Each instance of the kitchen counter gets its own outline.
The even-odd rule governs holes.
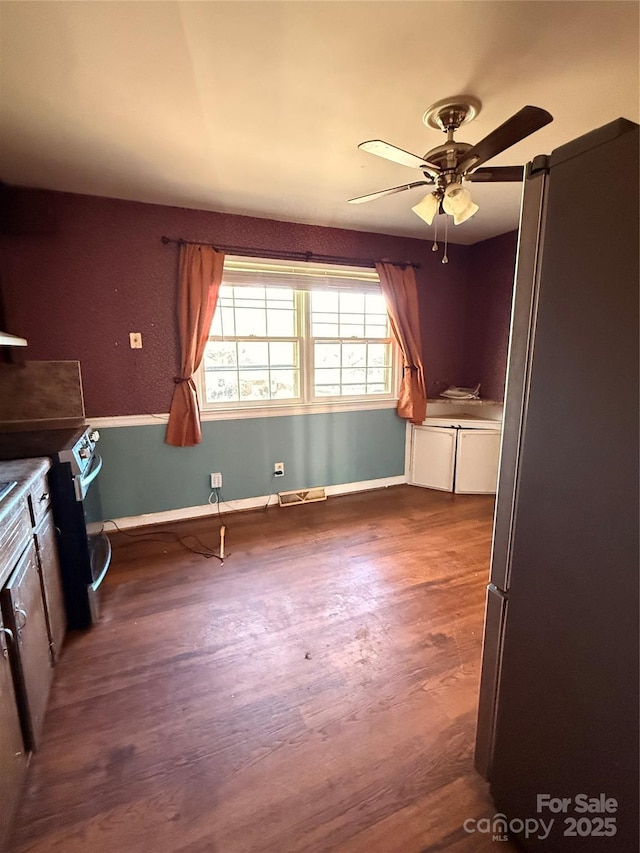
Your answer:
[[[449,427],[479,429],[490,429],[501,430],[502,426],[502,422],[501,418],[491,417],[477,410],[476,412],[460,411],[444,414],[428,415],[422,423],[422,426],[428,426]]]
[[[451,425],[475,428],[479,427],[501,429],[503,413],[503,402],[481,399],[457,400],[442,398],[427,401],[426,417],[422,425],[429,426],[446,426]]]
[[[7,481],[16,481],[17,485],[0,500],[0,523],[4,521],[19,505],[21,501],[25,500],[31,488],[38,478],[46,474],[50,467],[50,460],[46,458],[33,458],[35,459],[17,460],[0,462],[0,482]]]

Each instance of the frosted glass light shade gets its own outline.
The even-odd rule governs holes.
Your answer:
[[[436,193],[432,192],[427,195],[417,204],[411,208],[418,216],[430,225],[433,223],[433,220],[438,211],[440,203],[440,199]]]
[[[460,184],[454,183],[448,186],[445,192],[443,203],[443,208],[445,212],[453,217],[454,225],[459,225],[466,221],[478,211],[479,207],[472,201],[470,192]]]

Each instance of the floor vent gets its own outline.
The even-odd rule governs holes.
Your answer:
[[[289,506],[302,504],[311,502],[322,501],[327,499],[324,487],[320,487],[305,490],[282,492],[278,494],[279,506]]]

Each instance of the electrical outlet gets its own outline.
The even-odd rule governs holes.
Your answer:
[[[285,467],[283,462],[274,462],[274,476],[279,477],[284,476],[285,471]]]
[[[221,488],[222,486],[222,475],[219,471],[218,473],[210,473],[210,483],[212,489]]]

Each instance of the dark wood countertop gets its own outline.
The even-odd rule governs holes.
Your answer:
[[[6,520],[20,505],[25,499],[31,487],[37,479],[47,473],[51,465],[50,458],[35,458],[29,459],[6,461],[0,462],[0,481],[16,481],[17,485],[0,501],[0,524]]]

